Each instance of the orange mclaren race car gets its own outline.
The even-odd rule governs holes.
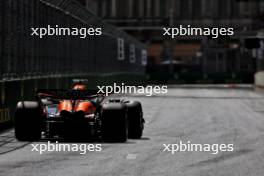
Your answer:
[[[73,89],[67,90],[38,90],[35,101],[21,101],[17,104],[15,116],[15,135],[18,140],[23,141],[33,141],[43,139],[87,140],[93,140],[97,139],[105,141],[125,142],[129,138],[139,139],[142,135],[144,126],[144,121],[141,103],[136,101],[132,101],[120,99],[111,99],[107,98],[102,94],[98,94],[97,91],[86,90],[85,84],[76,84]]]

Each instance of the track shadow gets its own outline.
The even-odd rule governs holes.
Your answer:
[[[108,144],[134,144],[137,142],[133,139],[128,139],[128,140],[124,142],[116,141],[111,141],[95,140],[85,140],[77,139],[73,140],[65,139],[42,139],[38,141],[33,141],[36,142],[48,142],[48,141],[52,143],[60,142],[61,143],[75,143],[79,144],[84,143],[89,143],[93,144],[97,143]],[[140,140],[142,139],[138,139],[136,140]]]
[[[146,137],[144,137],[140,139],[135,139],[138,140],[150,140],[150,138]]]

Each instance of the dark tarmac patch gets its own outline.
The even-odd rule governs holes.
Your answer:
[[[0,155],[8,153],[22,148],[29,144],[29,142],[20,142],[15,139],[14,132],[13,130],[10,130],[6,132],[0,134]]]

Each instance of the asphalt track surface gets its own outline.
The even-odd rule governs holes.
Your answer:
[[[72,176],[136,176],[140,175],[149,176],[236,176],[263,176],[264,170],[264,94],[254,92],[248,89],[205,89],[199,88],[193,89],[173,88],[165,95],[157,95],[152,97],[136,96],[132,96],[129,98],[139,100],[143,103],[144,115],[146,122],[146,127],[144,133],[144,137],[140,140],[130,140],[126,143],[102,143],[102,152],[90,152],[85,155],[81,155],[77,152],[51,152],[40,155],[38,152],[31,152],[32,148],[31,144],[18,142],[13,138],[13,129],[0,134],[0,175],[5,176]],[[234,143],[234,152],[221,152],[216,155],[214,155],[209,152],[178,152],[173,155],[168,152],[163,152],[163,144],[170,144],[179,143],[180,140],[203,144],[206,143]],[[46,141],[33,143],[44,143]]]

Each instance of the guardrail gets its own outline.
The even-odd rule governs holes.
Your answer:
[[[38,0],[34,1],[30,0],[16,1],[18,0],[7,0],[5,1],[0,1],[0,33],[5,35],[0,35],[0,79],[4,80],[9,79],[42,76],[50,76],[66,74],[88,74],[113,73],[120,72],[139,73],[144,74],[146,55],[146,51],[145,46],[132,37],[110,25],[105,23],[75,1],[71,0]],[[80,39],[75,36],[53,37],[47,37],[40,39],[31,36],[31,27],[46,27],[49,25],[57,25],[61,27],[75,27],[79,28],[86,27],[101,27],[103,32],[103,36],[91,36],[85,39]],[[120,59],[120,56],[125,57]],[[135,59],[130,59],[135,56]]]

